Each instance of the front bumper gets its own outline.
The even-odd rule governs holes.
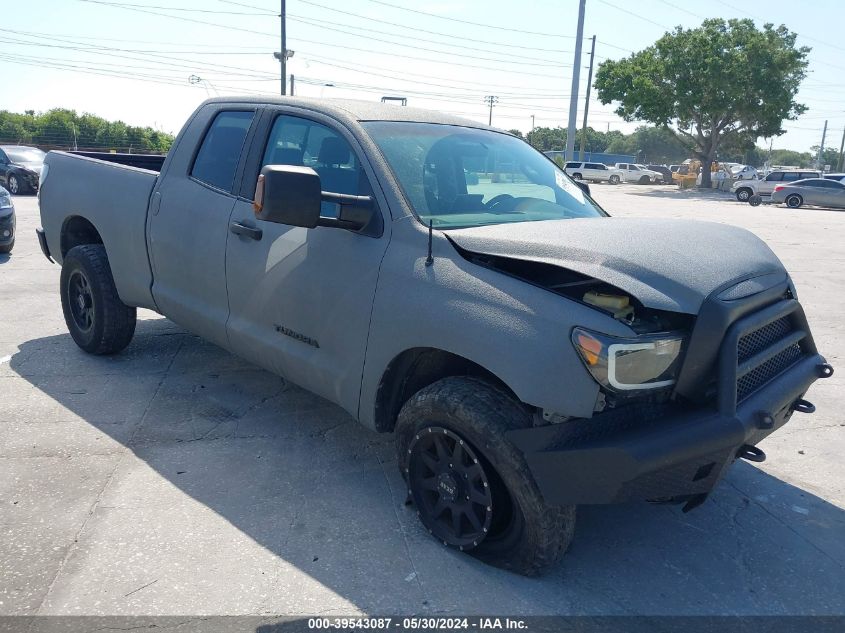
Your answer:
[[[7,245],[14,241],[16,225],[14,212],[13,214],[0,217],[0,245]]]
[[[734,461],[743,446],[755,444],[786,423],[792,415],[796,403],[814,381],[823,376],[825,358],[816,354],[804,358],[742,402],[733,416],[726,416],[714,410],[685,412],[676,410],[660,418],[660,409],[655,407],[651,416],[626,416],[599,414],[590,419],[508,432],[508,438],[524,453],[530,469],[546,501],[552,505],[617,503],[634,500],[686,500],[709,493]]]
[[[779,273],[771,273],[719,290],[705,301],[690,339],[675,389],[677,399],[668,404],[642,404],[608,410],[589,418],[510,432],[507,437],[522,451],[544,497],[550,504],[601,504],[637,500],[703,500],[738,456],[787,422],[796,408],[809,409],[798,402],[813,382],[834,372],[817,350],[800,304],[793,298],[786,275],[767,290],[754,292]],[[721,341],[715,350],[712,341]]]

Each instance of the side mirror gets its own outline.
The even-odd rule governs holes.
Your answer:
[[[319,224],[321,203],[322,199],[320,177],[312,168],[301,166],[275,165],[267,165],[262,170],[257,183],[254,200],[255,215],[259,219],[271,222],[314,229]]]
[[[257,219],[310,229],[319,226],[342,228],[355,231],[365,230],[366,234],[381,234],[380,215],[374,212],[374,199],[370,196],[360,196],[321,191],[321,178],[311,167],[283,165],[267,165],[262,170],[257,183],[253,206]],[[340,205],[340,211],[337,218],[320,217],[321,203],[324,201]]]
[[[582,191],[588,195],[590,195],[590,189],[589,185],[585,182],[581,180],[575,180],[574,182]]]

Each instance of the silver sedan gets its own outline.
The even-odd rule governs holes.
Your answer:
[[[798,208],[805,205],[845,209],[845,183],[831,179],[817,178],[810,178],[776,186],[771,196],[771,203],[784,203],[791,208]]]

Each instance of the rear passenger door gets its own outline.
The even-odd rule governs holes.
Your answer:
[[[152,294],[161,313],[195,333],[228,349],[226,326],[229,310],[227,296],[225,261],[230,217],[236,198],[234,190],[241,164],[242,152],[256,118],[255,105],[241,107],[218,104],[210,104],[199,112],[179,141],[151,199],[148,217],[149,252],[154,273]]]

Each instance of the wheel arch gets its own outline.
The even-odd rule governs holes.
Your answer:
[[[454,353],[431,347],[415,347],[401,352],[391,360],[381,377],[377,389],[374,408],[374,427],[377,432],[392,432],[401,407],[415,393],[441,379],[456,376],[473,376],[483,378],[502,389],[517,401],[518,397],[506,383],[492,372],[476,362]]]
[[[104,244],[102,237],[96,227],[87,218],[77,215],[73,215],[68,217],[63,221],[60,236],[61,255],[63,259],[73,247],[86,244]]]

